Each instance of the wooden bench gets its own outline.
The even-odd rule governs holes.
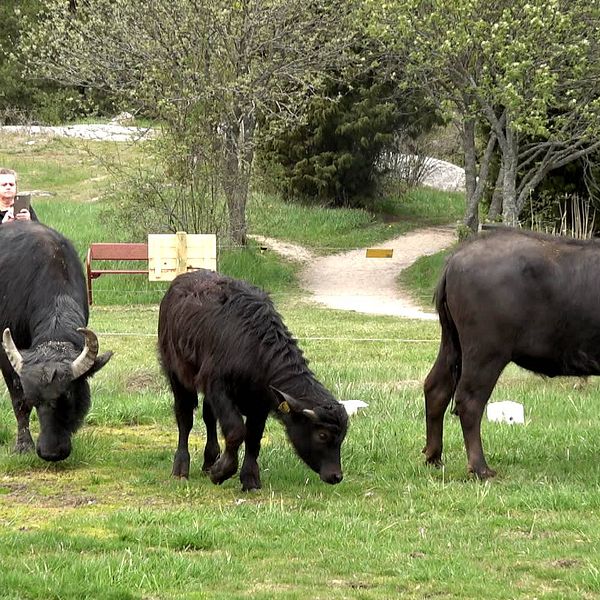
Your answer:
[[[144,274],[148,275],[149,271],[148,266],[148,243],[93,243],[89,246],[86,258],[87,285],[88,291],[88,301],[91,306],[93,300],[92,285],[92,281],[104,274]],[[143,269],[141,265],[137,268],[109,268],[111,267],[100,268],[96,266],[95,261],[142,261],[146,262]]]

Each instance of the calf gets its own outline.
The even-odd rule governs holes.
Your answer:
[[[205,270],[179,275],[172,283],[160,305],[158,332],[160,360],[173,392],[179,439],[173,465],[173,476],[185,478],[189,477],[190,457],[187,443],[193,423],[193,411],[198,405],[198,389],[203,393],[202,414],[207,433],[203,468],[217,485],[233,476],[238,469],[238,451],[241,444],[245,443],[245,453],[240,475],[243,490],[259,489],[261,484],[257,460],[267,416],[272,412],[283,424],[291,442],[301,459],[327,483],[336,484],[342,480],[340,448],[347,431],[347,414],[345,409],[317,379],[308,367],[302,352],[283,323],[267,294],[244,282]],[[215,425],[219,422],[225,441],[225,450],[221,455]]]

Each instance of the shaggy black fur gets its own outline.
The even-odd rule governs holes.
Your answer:
[[[292,443],[301,458],[327,482],[336,483],[341,480],[340,447],[347,430],[347,416],[344,408],[316,378],[309,368],[301,350],[278,314],[267,294],[245,282],[203,270],[176,277],[161,303],[159,321],[159,349],[161,363],[173,389],[180,440],[173,468],[174,476],[189,476],[189,454],[186,441],[193,422],[192,412],[198,401],[197,389],[204,394],[203,415],[207,428],[204,469],[209,470],[213,481],[219,483],[236,473],[238,446],[245,441],[246,452],[240,476],[244,490],[261,487],[257,459],[266,418],[271,411],[283,422]],[[225,453],[219,458],[220,449],[216,440],[215,418],[221,426],[226,444]]]

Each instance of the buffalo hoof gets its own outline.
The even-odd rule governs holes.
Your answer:
[[[210,478],[213,483],[218,485],[230,478],[236,473],[238,465],[237,466],[237,461],[231,459],[227,460],[226,456],[222,455],[216,463],[210,468],[209,475]]]
[[[422,451],[425,455],[425,460],[426,464],[439,468],[443,467],[443,460],[442,462],[441,452],[429,452],[426,447]]]
[[[481,480],[486,480],[492,478],[496,476],[496,471],[486,466],[478,469],[476,469],[469,467],[468,472],[478,479]]]
[[[173,478],[184,479],[188,479],[189,477],[190,463],[189,458],[181,457],[176,455],[173,463],[172,474]]]
[[[15,444],[14,449],[14,453],[19,454],[25,454],[31,452],[35,450],[35,445],[31,437],[28,439],[24,439],[18,440]]]
[[[249,475],[251,476],[243,476],[245,477],[239,476],[242,484],[242,492],[261,490],[262,486],[259,476]]]
[[[261,488],[261,486],[257,487],[252,487],[246,488],[242,486],[242,492],[245,493],[256,493],[260,492]]]
[[[202,466],[202,471],[206,473],[209,473],[214,464],[215,464],[220,457],[220,454],[218,454],[213,458],[208,458],[205,456],[204,462]]]

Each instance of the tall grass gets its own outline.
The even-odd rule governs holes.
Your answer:
[[[309,206],[295,203],[287,203],[276,197],[259,194],[255,195],[249,209],[249,224],[253,232],[298,243],[324,253],[332,252],[370,245],[419,227],[452,223],[456,221],[464,208],[464,196],[456,193],[444,193],[430,189],[419,189],[411,191],[401,198],[389,198],[375,201],[373,213],[363,209],[346,209]]]
[[[411,265],[400,273],[398,277],[398,282],[400,286],[410,294],[418,305],[423,306],[427,306],[431,305],[435,289],[447,257],[451,252],[451,248],[428,256],[420,257]]]

